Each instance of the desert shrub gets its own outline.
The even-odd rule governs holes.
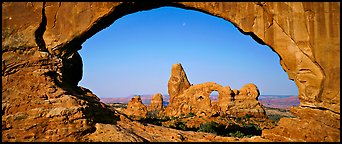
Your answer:
[[[212,121],[211,122],[207,122],[203,124],[200,124],[200,126],[198,130],[196,131],[200,132],[204,132],[217,134],[216,130],[214,129],[217,128],[218,124],[216,122]]]
[[[170,128],[173,128],[186,131],[187,129],[188,131],[188,129],[184,123],[180,121],[177,122],[173,125],[170,126]]]
[[[147,113],[147,117],[150,118],[157,118],[158,116],[159,111],[157,110],[151,110],[153,111],[148,111]]]
[[[142,118],[138,120],[140,122],[144,124],[148,124],[147,123],[155,125],[162,126],[162,124],[163,120],[158,118],[152,117],[145,117],[147,118]]]
[[[237,131],[234,133],[229,133],[229,136],[241,138],[244,137],[244,133],[240,132],[241,131]]]
[[[202,132],[206,132],[215,134],[221,136],[225,136],[240,137],[238,138],[245,137],[251,137],[255,135],[261,135],[261,129],[258,125],[252,124],[246,124],[246,123],[242,126],[235,124],[229,124],[229,126],[228,127],[222,124],[217,123],[213,121],[209,122],[207,122],[203,124],[200,124],[200,126],[198,130],[196,131]]]
[[[174,120],[179,118],[175,116],[171,116],[171,120]]]
[[[253,128],[257,130],[261,130],[260,126],[252,123],[248,125],[247,128]]]
[[[254,116],[250,114],[246,114],[245,117],[247,119],[249,119],[253,117]]]
[[[170,117],[168,116],[158,116],[159,111],[155,110],[151,111],[148,111],[147,115],[146,117],[139,120],[139,122],[141,122],[145,124],[147,123],[156,125],[161,126],[162,126],[162,122],[169,121],[170,119]]]
[[[251,137],[255,135],[261,135],[262,131],[259,125],[257,125],[252,123],[250,124],[249,124],[245,126],[244,127],[244,131],[243,129],[244,134],[246,134],[245,138],[246,137]]]
[[[268,115],[268,118],[276,122],[277,122],[284,116],[277,114],[270,114],[272,115]]]
[[[186,126],[186,122],[178,121],[172,125],[168,126],[171,128],[172,128],[185,131],[197,131],[197,128],[190,128]]]
[[[170,117],[168,116],[164,116],[163,119],[165,121],[169,121],[170,119]]]
[[[192,117],[196,116],[197,115],[192,112],[189,112],[185,117],[185,118]]]
[[[236,123],[237,122],[241,122],[242,119],[240,117],[236,117],[238,118],[235,118]]]
[[[181,124],[180,122],[177,126],[176,124],[177,128],[181,128],[179,129],[186,131],[188,129],[185,124],[181,122]]]

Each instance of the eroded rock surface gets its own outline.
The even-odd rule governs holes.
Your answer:
[[[174,100],[175,96],[181,95],[184,91],[190,87],[191,85],[187,78],[186,74],[183,68],[180,63],[176,64],[173,64],[172,67],[171,72],[171,76],[168,82],[168,91],[170,98],[170,102],[171,104]]]
[[[178,95],[173,95],[173,101],[169,103],[167,107],[164,112],[166,116],[179,116],[182,114],[186,115],[191,112],[197,115],[209,116],[218,115],[228,115],[240,117],[246,116],[248,114],[254,116],[254,117],[265,118],[266,116],[265,110],[262,108],[262,104],[257,100],[259,95],[259,91],[257,87],[253,84],[246,84],[238,93],[240,94],[236,95],[229,86],[224,87],[220,85],[213,82],[207,82],[205,83],[199,84],[191,86],[187,89],[186,89]],[[213,91],[217,91],[219,93],[217,102],[212,102],[209,96]],[[170,89],[177,89],[173,87],[181,87],[175,84],[171,86],[169,85]],[[176,74],[171,72],[170,82],[174,76],[171,75]],[[182,79],[188,79],[185,75]],[[178,68],[182,65],[177,64]],[[177,84],[182,85],[182,82]],[[173,65],[172,70],[175,69]]]
[[[151,99],[150,105],[146,108],[148,108],[148,111],[162,111],[163,109],[163,97],[161,93],[156,93],[158,94],[154,94]]]
[[[202,11],[232,22],[242,32],[250,35],[261,44],[266,44],[280,56],[280,63],[290,79],[294,80],[299,90],[300,108],[294,112],[298,118],[281,120],[279,127],[264,133],[264,137],[276,141],[340,141],[340,129],[338,125],[340,113],[340,2],[334,2],[231,2],[211,2],[195,3],[191,2],[173,3],[160,1],[151,3],[145,2],[110,2],[106,3],[96,2],[92,3],[54,2],[2,2],[2,141],[83,141],[83,136],[94,132],[97,125],[113,123],[112,119],[118,117],[103,104],[98,101],[95,95],[90,96],[90,91],[84,91],[76,85],[81,76],[77,76],[72,80],[67,81],[67,77],[80,74],[80,72],[70,73],[65,69],[74,61],[69,58],[75,55],[85,40],[106,27],[122,16],[143,10],[147,10],[164,6],[172,6]],[[187,89],[190,85],[183,79],[184,86],[172,91],[178,95],[180,90]],[[309,114],[326,116],[318,120]],[[120,141],[123,137],[114,137],[112,141]],[[150,141],[157,141],[161,139],[151,137]],[[194,141],[201,141],[199,137],[195,137]],[[290,133],[295,132],[303,132],[297,135]],[[137,138],[131,141],[143,141]],[[133,123],[127,122],[126,126]],[[74,67],[77,71],[80,67]],[[179,138],[173,141],[181,141]],[[166,131],[157,131],[162,133]]]
[[[234,96],[234,105],[231,105],[227,111],[225,111],[229,114],[240,117],[248,115],[251,115],[255,117],[264,118],[266,117],[266,113],[262,106],[262,103],[258,101],[258,98],[260,94],[258,89],[255,84],[250,83],[245,85],[237,92],[235,92],[239,94]]]
[[[263,131],[262,136],[266,138],[270,139],[274,141],[303,141],[310,142],[325,141],[334,142],[339,141],[340,127],[340,115],[332,112],[318,109],[314,109],[305,107],[293,107],[289,110],[298,118],[282,118],[278,124],[279,126],[273,129]]]
[[[94,125],[97,123],[109,123],[113,124],[119,117],[114,115],[116,113],[108,109],[105,104],[98,102],[99,98],[95,95],[85,88],[75,86],[71,86],[68,84],[64,85],[57,80],[52,78],[53,72],[52,68],[48,66],[40,65],[41,63],[32,64],[40,55],[33,54],[29,57],[30,61],[28,64],[34,66],[22,68],[16,73],[2,77],[3,90],[2,91],[2,141],[78,141],[82,140],[82,135],[89,133],[94,131]],[[16,81],[15,79],[20,79],[20,81]]]
[[[236,142],[240,141],[245,142],[251,142],[255,141],[266,142],[270,141],[259,136],[255,136],[250,138],[243,138],[225,137],[219,136],[209,133],[202,132],[184,131],[154,125],[148,124],[142,124],[136,121],[133,121],[122,115],[120,117],[120,121],[117,121],[117,124],[115,125],[97,124],[96,126],[98,129],[93,133],[86,135],[85,138],[88,141],[97,141],[106,142],[117,141],[132,142],[130,141],[137,142],[149,141],[158,142]]]
[[[140,96],[136,96],[134,97],[130,100],[130,101],[127,106],[127,108],[125,112],[126,115],[131,116],[135,116],[140,117],[142,118],[147,116],[147,107],[143,104]]]

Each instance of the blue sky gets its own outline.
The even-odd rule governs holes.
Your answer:
[[[249,36],[243,34],[229,22],[223,19],[199,12],[191,10],[187,10],[171,7],[163,7],[161,8],[139,12],[127,15],[117,20],[110,26],[96,34],[85,42],[82,46],[83,48],[79,51],[83,61],[83,78],[78,85],[88,88],[100,98],[111,97],[124,97],[133,95],[152,94],[158,93],[167,94],[167,84],[170,76],[172,64],[181,63],[191,84],[199,84],[205,82],[215,82],[223,86],[229,86],[233,89],[239,89],[248,83],[252,83],[256,84],[260,91],[261,95],[298,95],[298,89],[293,81],[289,80],[287,74],[281,67],[278,55],[271,50],[268,46],[259,44]]]

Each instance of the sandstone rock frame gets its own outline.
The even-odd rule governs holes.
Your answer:
[[[86,92],[76,85],[82,76],[81,61],[77,53],[84,41],[111,24],[119,18],[128,14],[144,10],[148,10],[165,6],[170,6],[199,11],[222,18],[233,23],[242,33],[250,35],[259,43],[268,45],[275,52],[279,55],[282,68],[287,72],[289,79],[294,80],[299,90],[300,107],[291,111],[299,117],[280,121],[279,127],[271,130],[263,131],[263,137],[273,140],[284,141],[339,141],[340,127],[340,68],[340,2],[334,2],[186,2],[174,3],[162,1],[158,2],[110,2],[106,3],[70,2],[2,2],[2,118],[3,124],[2,139],[8,141],[12,139],[29,139],[45,141],[69,141],[82,140],[82,135],[94,131],[95,124],[101,122],[106,123],[110,122],[98,119],[98,116],[111,115],[104,105],[96,100],[96,96],[90,96],[92,92]],[[40,121],[40,125],[32,123],[32,119]],[[305,113],[308,112],[317,115],[316,118]],[[47,122],[52,120],[56,124],[52,125]],[[65,119],[71,122],[65,124]],[[296,131],[301,134],[291,134]],[[45,130],[42,132],[36,132],[41,129]],[[36,115],[37,111],[43,115]],[[82,129],[75,129],[81,125]],[[56,129],[62,126],[63,130]],[[325,116],[322,121],[321,115]]]

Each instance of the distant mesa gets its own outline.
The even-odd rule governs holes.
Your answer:
[[[259,101],[265,106],[273,108],[288,109],[293,106],[299,106],[300,104],[300,102],[297,95],[286,95],[288,96],[280,95],[261,95],[258,97],[258,101]],[[130,96],[124,97],[102,98],[101,97],[101,102],[108,104],[120,103],[123,104],[128,104],[128,103],[134,95]],[[144,94],[140,96],[143,103],[143,104],[148,105],[150,104],[153,94]],[[162,94],[163,98],[163,106],[166,107],[169,103],[169,95],[165,94]],[[210,95],[210,99],[213,101],[217,101],[218,99],[218,95]]]
[[[271,107],[272,108],[289,109],[293,106],[299,106],[299,102],[300,103],[297,95],[260,95],[257,100],[261,102],[263,106]],[[132,96],[122,97],[102,98],[101,97],[101,102],[108,104],[128,104],[128,103],[134,96],[133,94]],[[143,104],[148,105],[152,102],[151,101],[153,94],[142,94],[144,95],[140,95],[141,100]],[[169,105],[170,98],[168,94],[162,94],[163,98],[163,105],[165,108],[168,104]],[[218,97],[218,95],[210,95],[210,99],[213,101],[217,101]]]

